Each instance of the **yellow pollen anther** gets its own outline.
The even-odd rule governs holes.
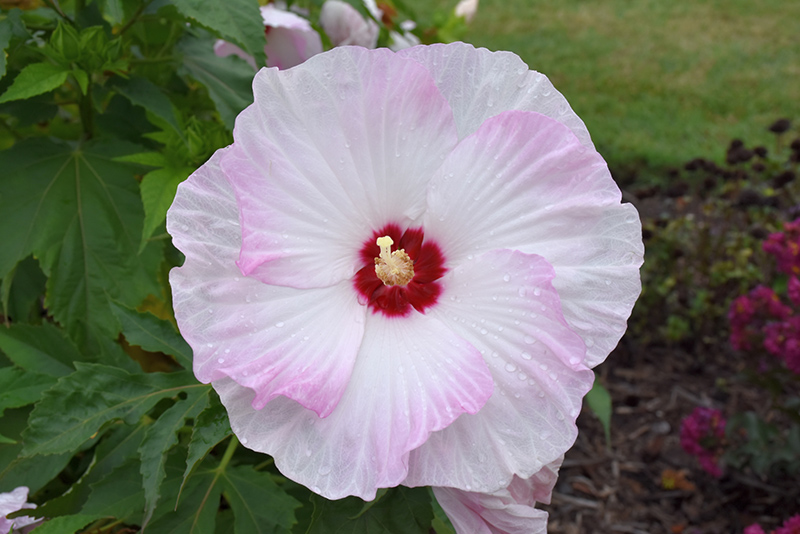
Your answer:
[[[394,243],[391,237],[387,236],[377,238],[376,244],[381,248],[380,256],[375,258],[375,270],[377,277],[387,286],[402,285],[406,285],[414,278],[413,262],[403,249],[397,250],[391,253],[391,247]]]

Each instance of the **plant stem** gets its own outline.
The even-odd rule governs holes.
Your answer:
[[[235,435],[231,435],[231,439],[218,467],[216,469],[217,473],[222,473],[225,469],[230,461],[239,443],[238,439]]]

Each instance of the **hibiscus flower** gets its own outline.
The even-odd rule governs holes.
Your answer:
[[[8,515],[23,509],[35,509],[37,505],[27,502],[29,488],[21,486],[10,492],[0,493],[0,534],[18,533],[20,534],[29,532],[39,525],[41,519],[25,516],[21,516],[8,519]]]
[[[320,36],[313,28],[310,22],[296,13],[279,8],[272,4],[268,4],[260,8],[262,18],[265,28],[267,42],[264,49],[267,60],[267,66],[285,69],[295,66],[323,50]],[[214,50],[215,54],[220,57],[235,55],[247,61],[254,69],[258,68],[253,57],[248,54],[236,45],[223,40],[219,40],[215,43]]]
[[[289,70],[261,69],[253,83],[255,102],[237,117],[233,145],[221,150],[181,185],[168,215],[168,230],[187,260],[171,273],[176,320],[194,352],[194,372],[200,381],[213,384],[228,411],[233,430],[245,446],[273,456],[281,473],[331,500],[353,494],[370,501],[381,487],[430,485],[462,492],[495,494],[492,507],[511,506],[518,479],[526,484],[560,459],[576,438],[575,419],[594,377],[589,368],[601,362],[620,339],[640,287],[639,270],[643,254],[639,217],[632,205],[622,204],[620,193],[582,123],[544,75],[531,71],[516,55],[455,44],[412,47],[399,53],[353,47],[335,48]]]

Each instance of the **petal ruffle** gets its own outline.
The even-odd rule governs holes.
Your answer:
[[[179,187],[175,201],[168,214],[168,227],[176,246],[187,256],[184,265],[170,272],[176,318],[184,337],[193,349],[194,371],[199,380],[206,382],[228,377],[255,391],[254,406],[259,408],[278,395],[289,397],[322,416],[328,415],[337,404],[347,385],[364,330],[365,308],[359,304],[350,284],[346,282],[332,287],[306,291],[266,285],[252,278],[242,277],[235,263],[239,253],[240,235],[237,210],[232,189],[218,167],[224,150],[218,152]]]
[[[486,250],[505,247],[543,256],[555,269],[556,277],[553,283],[559,293],[567,321],[584,339],[587,345],[587,364],[593,366],[604,360],[621,336],[633,305],[640,292],[639,268],[643,260],[641,225],[635,207],[620,203],[621,195],[600,154],[582,145],[567,127],[538,113],[509,111],[488,119],[474,134],[463,140],[446,159],[429,186],[428,206],[423,225],[427,235],[439,242],[448,261],[455,265]]]
[[[576,115],[563,95],[556,90],[546,76],[530,69],[517,55],[506,51],[493,52],[483,48],[475,49],[472,45],[461,42],[446,44],[436,44],[411,48],[400,52],[400,56],[412,58],[428,68],[453,111],[460,138],[464,138],[476,131],[485,120],[504,111],[513,110],[537,112],[557,120],[570,128],[584,146],[593,147],[590,136],[582,120]]]
[[[583,397],[593,384],[593,373],[583,365],[584,344],[566,323],[561,313],[558,296],[550,283],[554,272],[543,258],[508,250],[495,250],[474,258],[455,268],[441,280],[445,288],[439,303],[429,311],[480,351],[489,365],[495,385],[494,394],[477,415],[465,414],[444,430],[434,433],[422,446],[410,453],[409,474],[404,484],[411,486],[446,486],[468,491],[492,492],[508,486],[514,475],[527,479],[558,458],[572,445],[577,434],[575,423]]]
[[[549,473],[552,473],[551,466],[546,466],[547,473],[538,478],[522,479],[516,477],[508,487],[489,494],[464,491],[452,488],[434,487],[433,493],[453,524],[458,534],[546,534],[547,513],[534,508],[537,495],[549,495],[552,491]]]
[[[377,487],[394,487],[406,478],[409,452],[424,443],[431,433],[446,427],[463,414],[478,412],[492,393],[492,380],[484,361],[475,349],[433,318],[415,312],[399,320],[376,314],[368,316],[366,331],[349,386],[337,407],[329,417],[322,419],[288,399],[279,397],[270,402],[261,410],[252,409],[253,393],[230,380],[224,379],[213,383],[229,413],[233,430],[243,443],[252,449],[272,455],[280,472],[331,500],[355,494],[366,500],[374,499]]]
[[[223,171],[234,186],[241,211],[243,241],[239,265],[243,272],[267,283],[302,288],[330,286],[352,276],[359,267],[358,251],[372,231],[390,221],[405,227],[424,211],[426,184],[457,140],[451,110],[423,66],[385,50],[370,51],[355,47],[342,47],[314,57],[290,71],[262,70],[254,80],[255,102],[238,116],[234,133],[235,143],[222,160]]]

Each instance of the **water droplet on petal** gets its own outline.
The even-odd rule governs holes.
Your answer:
[[[509,282],[510,280],[510,276],[507,272],[503,277],[504,282]]]
[[[534,344],[538,341],[533,336],[527,335],[525,336],[524,337],[524,342],[527,344]]]
[[[537,287],[533,289],[535,290],[533,291],[535,296],[540,296],[541,294],[541,289]]]
[[[521,354],[522,358],[526,360],[530,360],[532,359],[532,355],[530,353],[526,352],[522,352]]]
[[[225,362],[224,358],[218,358],[217,362],[221,364]]]
[[[284,326],[284,322],[278,322],[274,325],[278,328],[282,328]]]
[[[517,369],[515,364],[508,362],[505,366],[505,370],[509,372],[513,372]]]

